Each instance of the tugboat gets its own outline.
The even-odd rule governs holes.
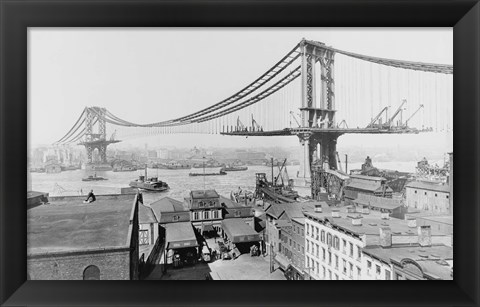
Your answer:
[[[82,178],[82,181],[98,181],[107,180],[109,179],[99,176],[97,176],[96,173],[92,176],[93,175],[90,175],[86,178]]]
[[[153,168],[166,169],[174,170],[183,169],[191,169],[191,165],[187,164],[183,164],[173,161],[172,162],[166,163],[155,164],[155,167]]]
[[[147,167],[145,167],[145,175],[141,175],[138,177],[140,178],[130,182],[129,186],[133,188],[136,188],[148,191],[161,192],[168,190],[169,188],[168,184],[165,182],[158,180],[158,177],[154,177],[148,178],[147,175]]]
[[[233,166],[227,165],[224,169],[224,171],[230,172],[233,171],[243,171],[248,170],[248,167],[246,166],[241,166],[231,165]]]

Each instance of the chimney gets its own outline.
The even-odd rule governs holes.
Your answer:
[[[411,228],[415,228],[417,227],[417,223],[416,218],[408,218],[408,227]]]
[[[365,205],[364,205],[362,209],[362,213],[365,214],[369,214],[369,207]]]
[[[389,213],[387,212],[381,212],[381,219],[384,220],[388,220],[389,218]]]
[[[351,219],[352,221],[352,225],[357,226],[361,226],[362,224],[362,216],[360,215],[356,217],[352,217]]]
[[[381,227],[379,228],[380,238],[380,246],[385,247],[391,247],[392,243],[392,232],[390,227]]]
[[[320,204],[316,205],[315,206],[315,212],[320,213],[322,213],[322,205]]]
[[[337,209],[332,209],[332,217],[335,218],[339,218],[340,216],[339,210]]]
[[[418,229],[418,242],[420,246],[431,246],[431,229],[429,225],[425,225],[423,226],[419,226]]]

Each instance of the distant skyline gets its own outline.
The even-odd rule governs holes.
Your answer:
[[[28,102],[29,110],[29,144],[50,144],[62,137],[72,126],[85,106],[103,106],[121,118],[138,123],[149,123],[179,117],[211,105],[231,95],[260,75],[303,38],[321,41],[336,48],[374,56],[413,61],[448,64],[453,63],[453,32],[451,28],[365,29],[302,28],[286,29],[250,29],[136,28],[132,29],[58,28],[28,28],[29,51],[28,56],[29,80]],[[126,141],[115,146],[119,148],[147,143],[157,146],[186,146],[218,147],[299,146],[298,137],[231,137],[215,135],[158,135]],[[339,138],[339,146],[358,145],[391,142],[393,147],[414,144],[425,148],[432,144],[443,144],[446,152],[453,149],[453,133],[426,133],[417,135],[346,135]]]

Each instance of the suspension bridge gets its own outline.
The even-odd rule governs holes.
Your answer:
[[[416,133],[424,131],[451,131],[453,124],[453,65],[415,62],[369,56],[337,49],[320,42],[303,39],[268,70],[242,89],[221,101],[211,103],[208,107],[178,118],[166,119],[152,123],[134,123],[118,117],[103,107],[86,107],[70,130],[53,145],[76,143],[85,146],[89,163],[93,163],[92,154],[95,149],[99,151],[101,162],[106,163],[106,149],[108,145],[132,138],[164,134],[186,133],[219,134],[227,136],[297,136],[304,149],[304,177],[309,178],[313,161],[319,161],[326,169],[337,170],[336,147],[338,137],[345,134],[393,134]],[[107,124],[114,133],[107,137]]]

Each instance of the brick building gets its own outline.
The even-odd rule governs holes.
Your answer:
[[[447,214],[451,212],[450,207],[450,189],[449,185],[429,182],[417,181],[409,182],[405,187],[406,193],[406,205],[411,208],[432,212],[432,213]]]
[[[138,200],[136,195],[98,195],[95,203],[83,204],[84,196],[56,197],[51,197],[49,204],[38,206],[27,211],[28,226],[27,233],[27,268],[28,278],[34,280],[133,280],[138,279],[138,262],[139,258],[138,237],[139,228],[138,221]]]

